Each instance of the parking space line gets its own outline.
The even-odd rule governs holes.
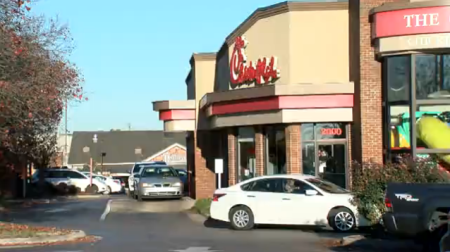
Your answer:
[[[100,219],[100,221],[104,221],[111,210],[111,206],[112,200],[110,199],[107,204],[105,210],[101,216]]]

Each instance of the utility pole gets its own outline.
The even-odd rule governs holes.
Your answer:
[[[64,128],[65,136],[64,134],[65,141],[64,148],[63,159],[62,166],[66,165],[65,163],[67,152],[68,154],[68,135],[67,137],[68,131],[68,117],[67,113],[68,109],[68,101],[66,97],[65,106],[65,130]]]

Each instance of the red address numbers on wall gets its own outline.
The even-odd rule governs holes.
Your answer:
[[[323,135],[342,135],[343,131],[342,129],[338,128],[324,128],[320,129],[320,134]]]

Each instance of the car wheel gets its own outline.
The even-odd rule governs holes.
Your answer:
[[[66,194],[68,191],[68,187],[66,183],[61,183],[56,186],[58,193],[62,194]]]
[[[231,209],[229,216],[231,227],[236,230],[249,230],[253,228],[254,226],[254,217],[252,211],[247,207],[243,206],[239,206]]]
[[[95,185],[91,185],[93,186],[88,186],[86,190],[88,193],[97,194],[98,192],[99,191],[97,186]]]
[[[354,215],[349,209],[342,207],[334,209],[332,209],[329,214],[328,219],[329,224],[335,231],[342,232],[349,232],[353,230],[356,226],[356,219]]]
[[[103,192],[104,195],[108,195],[111,194],[112,191],[110,186],[107,186],[107,188],[105,192]]]

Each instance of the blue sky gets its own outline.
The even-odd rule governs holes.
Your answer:
[[[90,101],[70,106],[68,116],[68,130],[109,130],[113,128],[127,129],[130,123],[132,129],[138,130],[151,129],[162,129],[162,123],[158,119],[158,114],[152,111],[152,100],[171,100],[186,99],[185,79],[189,70],[189,60],[193,52],[217,52],[226,36],[249,16],[256,8],[280,2],[276,0],[225,0],[221,1],[187,0],[158,1],[154,0],[129,1],[109,0],[39,0],[32,9],[35,14],[42,13],[50,17],[58,16],[60,21],[68,24],[74,38],[76,47],[70,59],[79,66],[85,78],[84,88]]]

